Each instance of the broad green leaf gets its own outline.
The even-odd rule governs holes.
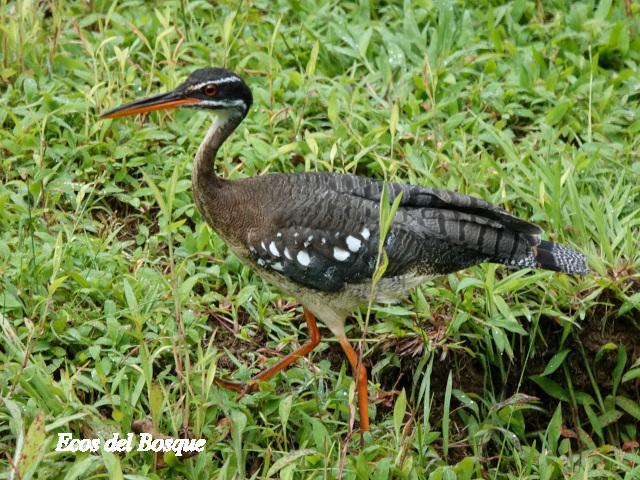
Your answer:
[[[632,416],[637,420],[640,420],[640,404],[636,401],[635,401],[623,396],[616,396],[616,404],[623,410],[627,413]]]
[[[316,41],[313,46],[308,63],[307,62],[306,73],[307,79],[311,78],[315,74],[318,57],[320,45],[319,41]]]
[[[66,474],[63,480],[73,480],[87,478],[87,475],[91,474],[101,462],[100,461],[100,457],[96,456],[88,456],[83,458],[78,456],[72,466],[68,469]]]
[[[599,20],[605,20],[608,14],[612,4],[612,0],[600,0],[599,4],[598,2],[598,7],[593,17]]]
[[[600,361],[604,355],[604,354],[612,351],[617,350],[618,346],[614,343],[610,342],[605,343],[607,344],[602,345],[598,351],[597,352],[595,358],[595,363],[601,362]]]
[[[50,297],[53,296],[56,291],[65,281],[68,277],[65,275],[58,277],[54,280],[51,283],[48,288],[48,293]]]
[[[569,349],[565,349],[555,354],[550,360],[544,370],[541,376],[545,376],[550,375],[556,371],[562,364],[566,358],[570,351]]]
[[[456,293],[465,290],[470,287],[474,287],[481,288],[484,286],[483,282],[477,278],[473,277],[469,277],[467,276],[462,279],[458,284],[456,288]]]
[[[121,463],[119,457],[101,447],[100,451],[108,474],[109,479],[116,480],[124,480]]]
[[[399,443],[400,440],[401,430],[406,413],[406,393],[404,389],[403,389],[397,398],[394,407],[393,417],[394,423],[394,428],[396,439]]]
[[[355,457],[355,471],[357,480],[367,480],[371,479],[372,474],[370,465],[364,452],[360,452],[360,454]]]
[[[612,395],[615,396],[617,392],[618,387],[620,384],[626,364],[627,360],[627,354],[625,349],[624,344],[619,344],[616,360],[616,364],[613,370],[612,387]]]
[[[307,456],[317,454],[316,450],[312,449],[302,449],[300,450],[296,450],[288,453],[274,462],[274,463],[269,469],[266,478],[271,478],[285,467]]]
[[[538,375],[531,376],[531,378],[543,391],[554,398],[565,402],[569,402],[570,398],[568,393],[563,389],[561,385],[554,381],[546,377]]]
[[[27,480],[33,476],[38,464],[41,460],[46,437],[44,421],[44,411],[39,411],[36,415],[28,430],[19,456],[17,459],[17,468],[18,478]]]
[[[360,37],[358,41],[358,51],[361,57],[366,59],[366,55],[373,32],[373,28],[368,28]]]
[[[333,91],[329,96],[327,104],[327,115],[331,124],[335,126],[338,120],[339,110],[337,94]]]
[[[512,314],[509,319],[509,317],[504,317],[498,314],[491,319],[492,326],[501,328],[502,329],[525,336],[528,334],[527,332],[520,324]]]
[[[151,386],[149,393],[149,406],[153,421],[155,426],[159,424],[160,414],[164,400],[164,393],[162,389],[158,384],[154,382]]]
[[[602,422],[601,424],[600,420],[593,410],[590,405],[587,404],[583,406],[588,418],[592,428],[596,433],[600,439],[600,440],[604,440]]]
[[[138,302],[136,296],[132,287],[128,280],[125,278],[123,282],[123,286],[126,299],[128,307],[132,313],[136,313],[138,310]]]
[[[548,447],[550,452],[554,454],[557,452],[557,447],[560,436],[560,432],[562,425],[562,415],[561,402],[557,407],[551,419],[547,428],[546,435],[546,439]]]
[[[597,418],[598,420],[602,426],[602,427],[606,427],[618,421],[623,415],[623,413],[615,409],[608,410]]]
[[[449,371],[449,373],[445,390],[444,403],[444,408],[442,422],[442,431],[443,453],[446,458],[448,454],[449,444],[449,437],[450,433],[449,428],[449,417],[451,397],[452,387],[452,371]]]
[[[559,103],[548,111],[545,117],[545,123],[551,126],[553,126],[560,122],[568,111],[571,105],[568,101],[564,101]]]
[[[185,303],[194,286],[200,281],[203,276],[198,274],[188,277],[185,281],[180,284],[179,289],[179,294],[180,302]]]
[[[286,433],[288,421],[291,410],[293,398],[290,394],[281,400],[280,400],[278,409],[280,420],[282,427],[283,431],[283,435],[286,440]]]
[[[389,124],[389,128],[392,138],[394,138],[396,134],[397,129],[399,120],[399,111],[398,104],[394,103],[391,111],[391,115]]]
[[[457,480],[472,480],[473,476],[475,464],[473,459],[471,456],[467,456],[457,463],[454,470],[457,475]]]
[[[243,435],[247,424],[247,416],[242,411],[233,409],[231,412],[231,422],[232,442],[236,460],[236,464],[241,477],[244,477],[244,458],[242,444]]]
[[[223,40],[225,45],[229,45],[233,28],[233,24],[236,16],[236,12],[232,12],[227,15],[224,20],[223,25]]]
[[[626,382],[639,378],[640,378],[640,368],[635,368],[630,370],[629,370],[623,375],[622,380],[623,383]]]

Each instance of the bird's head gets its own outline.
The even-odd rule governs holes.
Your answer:
[[[222,68],[207,68],[195,70],[191,73],[185,82],[172,91],[126,104],[100,114],[100,118],[105,119],[115,118],[163,109],[185,107],[221,111],[245,116],[252,103],[252,92],[242,79],[234,73]]]

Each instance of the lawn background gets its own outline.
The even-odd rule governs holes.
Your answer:
[[[0,478],[282,478],[286,479],[347,478],[639,478],[640,368],[640,156],[640,6],[632,1],[391,2],[367,1],[141,2],[0,1]],[[191,195],[190,162],[211,118],[205,113],[178,111],[116,121],[98,121],[97,113],[123,102],[176,87],[195,67],[226,66],[241,74],[253,89],[255,103],[248,117],[221,151],[216,170],[228,178],[297,171],[335,171],[450,189],[484,198],[542,226],[550,239],[569,244],[586,253],[594,273],[579,279],[549,272],[512,271],[486,264],[426,283],[401,304],[374,307],[365,342],[365,360],[370,367],[372,431],[362,450],[352,428],[354,386],[338,345],[329,335],[311,356],[240,400],[212,383],[219,374],[244,379],[307,340],[301,309],[240,264],[198,214]],[[208,438],[206,452],[184,461],[135,451],[120,457],[106,452],[75,454],[54,452],[57,433],[69,431],[82,438],[127,433],[140,423],[159,434]],[[347,335],[360,339],[364,314],[356,314]]]

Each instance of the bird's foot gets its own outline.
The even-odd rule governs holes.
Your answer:
[[[215,383],[219,386],[227,389],[232,390],[240,394],[240,398],[245,395],[257,391],[258,387],[258,384],[253,382],[236,382],[222,379],[218,378],[219,379],[215,379]]]

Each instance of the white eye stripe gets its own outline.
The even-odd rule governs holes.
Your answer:
[[[220,79],[203,82],[193,85],[188,88],[189,91],[192,91],[200,89],[207,85],[215,85],[227,83],[240,83],[242,80],[237,77],[225,77]]]
[[[246,104],[243,100],[238,99],[234,100],[203,100],[192,106],[201,106],[201,105],[217,107],[224,107],[228,108],[237,107],[241,107],[246,110]]]
[[[187,91],[191,92],[194,91],[199,90],[208,85],[215,85],[215,82],[204,82],[199,84],[193,85],[187,88]]]
[[[240,83],[241,79],[239,77],[233,76],[229,76],[231,77],[225,77],[218,79],[216,79],[213,83],[221,84],[222,83]]]

